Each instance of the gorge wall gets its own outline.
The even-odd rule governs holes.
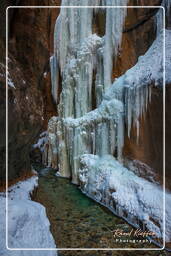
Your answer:
[[[20,177],[29,175],[31,170],[31,166],[29,154],[40,133],[47,129],[47,123],[50,117],[56,114],[56,109],[51,94],[51,89],[49,60],[53,47],[53,35],[54,23],[59,12],[58,9],[38,9],[40,8],[30,9],[9,9],[9,39],[8,43],[9,55],[8,66],[9,64],[9,77],[8,100],[8,119],[9,149],[9,182]],[[48,5],[60,5],[60,1],[28,1],[1,1],[1,24],[4,24],[1,28],[1,36],[0,45],[1,49],[0,72],[0,98],[1,96],[0,122],[2,134],[0,144],[0,151],[1,155],[0,164],[1,171],[0,176],[1,184],[5,182],[5,95],[6,97],[5,89],[5,7],[16,5],[21,5],[25,6],[30,5]]]
[[[30,173],[31,167],[29,155],[33,145],[37,142],[40,133],[48,129],[48,140],[45,145],[43,159],[45,164],[57,169],[62,176],[70,177],[74,183],[80,184],[84,192],[91,194],[85,186],[88,181],[86,171],[90,169],[96,169],[92,163],[97,164],[98,157],[102,157],[99,161],[103,165],[103,156],[107,154],[115,157],[112,161],[111,167],[116,159],[123,165],[133,170],[134,174],[151,182],[163,183],[163,160],[162,155],[163,149],[162,140],[163,136],[162,109],[162,91],[161,66],[156,64],[162,57],[162,37],[157,26],[157,18],[161,26],[161,20],[157,15],[158,9],[134,9],[122,10],[109,9],[85,10],[47,9],[9,9],[9,58],[8,105],[9,113],[8,117],[9,147],[9,181]],[[0,124],[2,131],[0,146],[1,159],[0,164],[1,170],[1,183],[5,178],[5,121],[5,30],[1,29],[2,37],[0,44],[2,55],[0,62],[1,103]],[[169,127],[171,118],[169,108],[171,99],[169,66],[166,71],[166,188],[171,189],[169,181],[170,175],[170,149],[171,135]],[[111,4],[144,5],[161,5],[162,0],[126,1],[99,1],[93,1],[93,5]],[[169,44],[171,23],[169,1],[163,1],[167,7],[166,24],[167,48],[166,46],[167,65],[170,65]],[[29,1],[2,1],[2,22],[5,23],[4,8],[12,4],[27,5]],[[60,5],[61,1],[56,0],[42,1],[30,0],[29,5]],[[97,201],[101,197],[102,191],[93,191],[92,195]],[[84,154],[97,154],[97,159],[90,157],[93,161],[89,162]],[[62,1],[62,5],[70,5],[72,1]],[[92,5],[92,1],[85,0],[84,5]],[[115,186],[109,191],[110,196],[116,190]],[[153,73],[153,69],[155,65],[159,68]],[[103,203],[109,204],[107,196]],[[144,222],[140,218],[134,223]],[[116,209],[123,215],[121,208]],[[81,22],[77,22],[81,16]],[[91,183],[87,187],[92,188]],[[144,64],[144,69],[140,69]],[[101,177],[104,178],[103,171]],[[115,24],[110,21],[114,20]]]

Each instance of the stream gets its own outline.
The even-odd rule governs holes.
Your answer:
[[[122,219],[117,217],[107,209],[86,196],[81,191],[76,185],[71,184],[69,179],[58,177],[55,174],[55,170],[48,168],[37,170],[39,174],[39,185],[33,196],[33,200],[40,203],[45,206],[47,215],[51,225],[51,232],[58,248],[132,248],[139,247],[148,248],[156,247],[148,241],[144,243],[120,242],[116,242],[113,230],[120,229],[126,232],[130,232],[133,228]],[[81,251],[62,251],[57,254],[60,256],[68,255],[66,256],[88,255],[92,256],[101,255],[111,255],[122,256],[137,255],[136,251]],[[146,256],[155,255],[166,255],[165,252],[159,251],[138,251],[138,255],[148,255]],[[122,236],[122,240],[133,239],[133,237],[126,236]],[[144,238],[138,237],[139,240]]]

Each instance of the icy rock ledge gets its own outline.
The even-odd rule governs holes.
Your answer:
[[[19,182],[15,185],[9,188],[9,193],[8,216],[8,247],[11,248],[56,248],[56,246],[49,228],[50,224],[47,218],[45,208],[40,204],[31,200],[30,195],[31,193],[38,184],[37,182],[38,178],[35,176],[23,182]],[[5,204],[6,202],[5,193],[0,193],[0,235],[0,248],[1,256],[39,256],[57,256],[56,251],[26,251],[22,250],[16,251],[10,251],[6,248],[5,241],[5,234],[6,230],[5,225]]]
[[[156,233],[156,237],[161,238],[163,233],[163,192],[161,187],[142,178],[137,176],[131,171],[122,166],[115,158],[110,155],[100,157],[96,155],[85,154],[81,158],[82,167],[79,171],[80,187],[82,191],[92,198],[106,206],[118,215],[125,218],[131,223],[138,227],[145,228]],[[166,200],[167,204],[166,215],[166,242],[171,241],[171,194],[166,192]]]

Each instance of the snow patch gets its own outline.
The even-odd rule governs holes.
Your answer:
[[[9,188],[8,197],[8,246],[11,248],[56,248],[54,241],[49,228],[50,224],[47,218],[45,208],[41,204],[31,201],[30,195],[34,189],[38,184],[38,179],[35,175],[25,181],[19,182],[15,185]],[[50,256],[55,256],[58,254],[54,251],[7,251],[5,244],[5,212],[6,202],[5,193],[0,193],[0,201],[1,205],[0,212],[0,231],[1,235],[0,240],[0,246],[1,256],[11,255],[12,256]]]
[[[15,85],[14,84],[14,83],[11,78],[8,77],[8,86],[12,87],[12,88],[16,89]]]
[[[48,135],[47,131],[42,132],[39,136],[39,138],[36,144],[33,144],[33,148],[36,149],[34,148],[39,148],[41,152],[43,152],[46,144],[47,142],[47,135]]]

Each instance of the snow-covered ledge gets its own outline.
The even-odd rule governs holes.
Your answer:
[[[15,185],[9,188],[8,211],[8,244],[9,248],[56,248],[54,240],[50,231],[50,224],[46,214],[45,208],[40,204],[31,200],[30,196],[35,187],[37,187],[38,183],[38,176],[34,176],[24,181],[19,182]],[[5,193],[0,193],[0,235],[0,248],[1,256],[39,256],[57,256],[57,251],[26,251],[22,250],[12,251],[7,250],[5,243],[5,214],[6,202]]]
[[[163,200],[163,191],[161,187],[142,178],[135,175],[132,171],[125,168],[115,158],[110,155],[100,157],[96,155],[86,154],[81,157],[82,168],[79,170],[80,186],[81,190],[86,194],[97,201],[106,206],[115,213],[120,216],[125,218],[130,223],[138,227],[146,228],[150,231],[154,232],[157,238],[161,238],[163,233],[163,213],[164,209]],[[167,204],[166,215],[166,242],[171,242],[171,194],[166,191],[166,200]]]

